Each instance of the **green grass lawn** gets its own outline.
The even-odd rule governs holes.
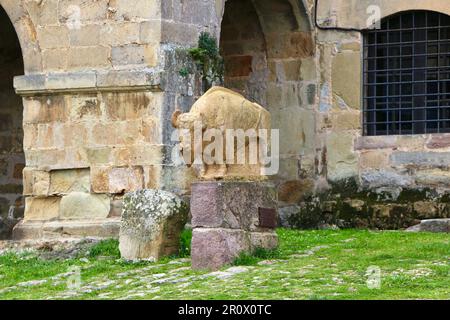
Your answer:
[[[217,273],[192,271],[187,258],[169,258],[156,263],[147,262],[131,263],[120,260],[116,241],[111,240],[100,243],[75,259],[61,261],[40,259],[33,252],[18,254],[8,253],[0,256],[0,299],[450,299],[450,238],[448,234],[412,233],[388,231],[379,232],[352,230],[332,231],[298,231],[279,229],[278,233],[280,238],[280,249],[275,252],[260,252],[254,256],[240,256],[234,266],[229,266]],[[381,272],[380,288],[368,288],[368,267],[377,267]],[[69,289],[68,283],[76,283],[77,276],[69,272],[80,270],[81,283],[77,289]]]

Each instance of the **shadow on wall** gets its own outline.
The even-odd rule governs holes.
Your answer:
[[[17,223],[19,218],[23,217],[24,207],[22,172],[25,166],[25,158],[23,150],[23,140],[22,117],[23,110],[22,99],[14,93],[13,80],[14,76],[24,74],[24,69],[22,55],[19,41],[13,26],[7,15],[0,5],[0,117],[0,239],[6,239],[11,237],[12,227]]]

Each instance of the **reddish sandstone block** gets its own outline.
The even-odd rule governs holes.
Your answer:
[[[230,56],[225,59],[226,61],[225,66],[226,64],[226,72],[227,76],[232,77],[244,77],[249,76],[252,71],[252,63],[253,57],[251,56]]]
[[[260,208],[271,209],[272,213],[277,215],[277,191],[271,184],[258,182],[201,182],[192,184],[191,208],[193,228],[201,227],[212,228],[219,228],[240,229],[248,231],[254,231],[267,229],[261,227],[260,218]]]
[[[246,252],[250,251],[250,240],[247,232],[240,230],[217,228],[199,228],[193,230],[192,244],[191,248],[192,268],[198,270],[206,269],[211,270],[216,270],[227,264],[232,263],[241,252]]]
[[[224,218],[218,211],[218,185],[214,183],[197,183],[192,185],[191,207],[192,219],[192,227],[220,227],[223,223]]]

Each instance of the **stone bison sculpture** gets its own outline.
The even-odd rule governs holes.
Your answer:
[[[270,113],[261,106],[248,100],[238,93],[222,87],[213,87],[204,94],[192,107],[189,113],[175,112],[172,117],[172,126],[180,130],[180,150],[184,158],[195,159],[195,150],[204,150],[213,141],[194,140],[194,129],[201,123],[201,130],[204,134],[209,128],[221,133],[223,140],[223,158],[225,162],[227,151],[227,130],[232,129],[247,133],[250,129],[258,133],[260,129],[266,129],[269,136],[266,141],[268,146],[270,140],[271,118]],[[198,177],[206,180],[221,179],[229,177],[255,178],[260,176],[262,166],[259,160],[256,165],[249,157],[249,147],[251,139],[245,137],[245,143],[239,144],[233,136],[233,152],[235,163],[208,163],[201,156],[201,163],[194,163],[194,168]],[[245,162],[237,161],[238,154],[244,152]],[[190,133],[187,137],[182,131]],[[259,144],[260,137],[256,137]]]

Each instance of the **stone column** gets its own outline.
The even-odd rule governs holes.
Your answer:
[[[232,263],[235,258],[242,252],[252,253],[256,248],[273,249],[278,246],[278,239],[274,230],[278,222],[277,193],[275,187],[268,182],[213,182],[199,182],[192,185],[191,207],[193,234],[191,252],[193,269],[205,269],[216,270],[227,264]]]

